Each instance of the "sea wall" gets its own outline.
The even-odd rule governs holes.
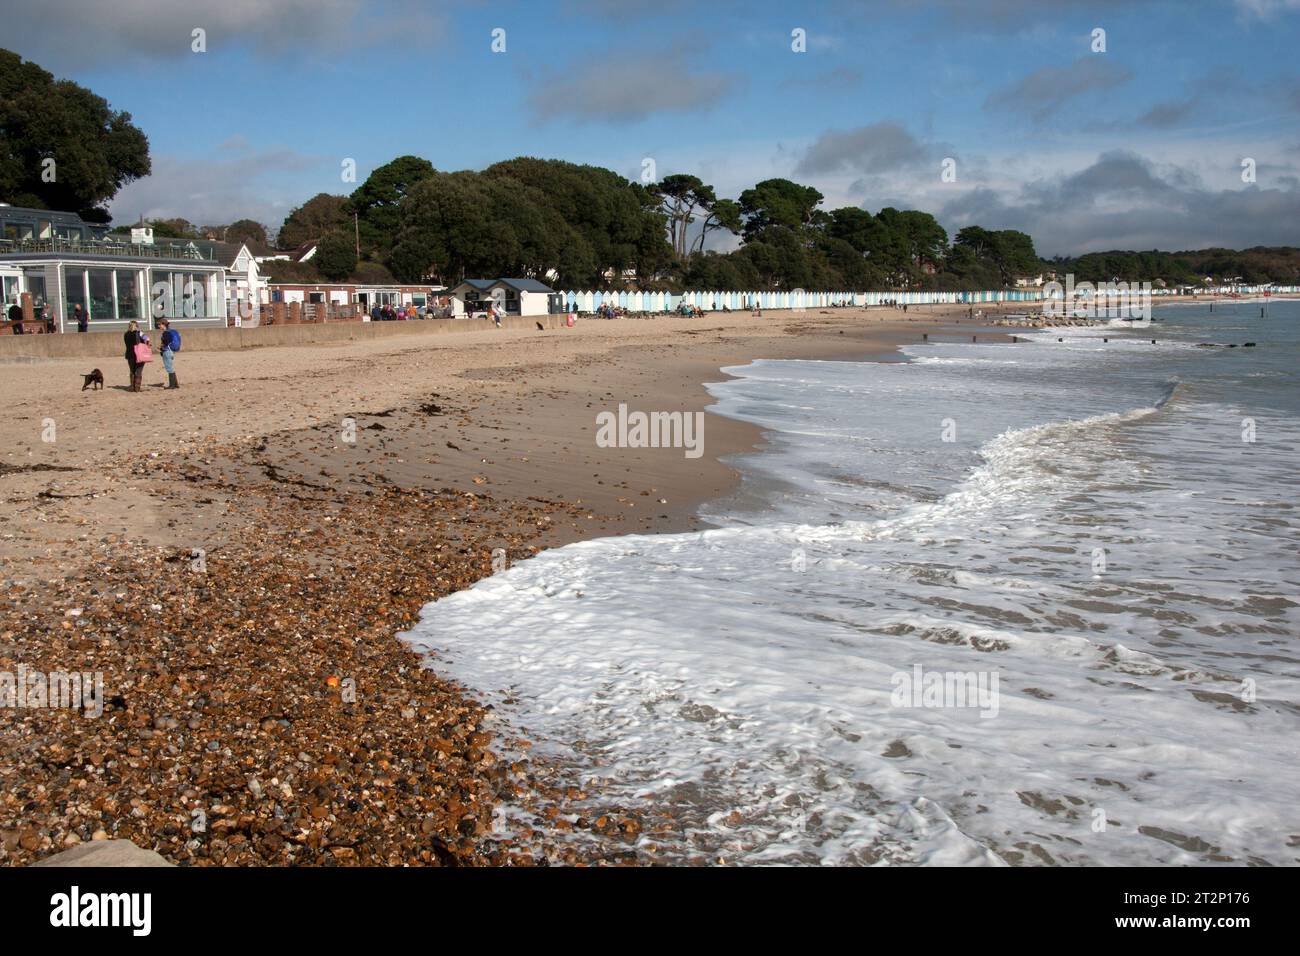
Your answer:
[[[388,322],[370,322],[306,323],[234,328],[195,328],[182,330],[183,352],[240,350],[252,348],[333,343],[481,331],[492,327],[487,321],[467,319],[437,319]],[[0,338],[0,359],[103,358],[121,358],[124,351],[122,332],[89,332],[81,333],[11,335]],[[566,322],[563,315],[502,318],[502,327],[508,329],[535,329],[538,322],[548,329],[562,328]],[[158,336],[155,331],[153,338],[156,347]]]

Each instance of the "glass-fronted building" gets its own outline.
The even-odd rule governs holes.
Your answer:
[[[0,277],[7,307],[25,292],[31,293],[36,318],[48,311],[58,332],[76,332],[75,305],[88,314],[90,331],[120,331],[133,319],[150,328],[158,318],[166,317],[180,328],[225,325],[225,269],[208,242],[181,240],[133,241],[131,237],[107,234],[103,227],[83,221],[75,214],[0,205]]]

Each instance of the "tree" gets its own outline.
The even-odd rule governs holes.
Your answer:
[[[735,201],[728,199],[720,199],[715,202],[703,221],[701,231],[698,238],[697,251],[703,251],[706,238],[710,231],[723,230],[735,235],[741,231],[743,223],[739,204]]]
[[[860,207],[843,207],[830,212],[828,221],[825,227],[826,234],[849,243],[853,248],[864,255],[870,252],[873,241],[879,233],[878,225],[870,213]]]
[[[323,193],[319,193],[303,204],[293,209],[285,219],[277,235],[277,247],[281,249],[294,249],[307,242],[320,239],[329,231],[352,228],[351,214],[346,211],[349,201],[347,197]]]
[[[13,204],[79,212],[92,221],[108,222],[108,214],[102,207],[125,184],[151,172],[147,138],[132,122],[130,113],[112,110],[105,99],[69,80],[56,81],[51,74],[8,50],[0,50],[0,197]]]
[[[1016,277],[1038,273],[1043,265],[1035,252],[1032,240],[1027,234],[1014,230],[990,231],[978,226],[968,226],[959,231],[955,238],[946,268],[964,278],[976,279],[982,287],[1014,286]]]
[[[687,231],[696,210],[707,211],[717,202],[713,187],[704,184],[698,177],[686,174],[674,174],[649,187],[649,191],[658,201],[667,221],[673,253],[680,260],[685,259],[687,252]]]
[[[770,227],[778,226],[797,231],[813,223],[815,209],[825,197],[813,187],[806,187],[785,179],[768,179],[741,193],[739,200],[740,209],[745,216],[744,237],[746,241],[756,238]]]
[[[662,257],[653,244],[666,248],[663,217],[657,213],[660,200],[649,190],[605,168],[531,157],[522,157],[489,166],[482,174],[486,180],[509,179],[527,187],[531,202],[554,213],[583,240],[581,248],[564,253],[565,265],[559,271],[582,284],[599,283],[607,272],[618,277],[624,269],[634,265],[640,270],[642,263],[654,264]]]
[[[373,171],[363,184],[350,195],[346,213],[357,213],[361,246],[364,254],[376,253],[385,254],[396,242],[400,221],[399,206],[405,196],[418,184],[434,175],[436,170],[428,160],[406,154],[397,158]]]
[[[224,241],[232,243],[255,243],[262,246],[267,245],[267,237],[266,228],[261,224],[250,219],[241,219],[225,228],[223,233]]]
[[[992,233],[994,245],[994,259],[998,267],[1003,284],[1007,286],[1014,286],[1016,278],[1041,272],[1042,264],[1034,248],[1032,238],[1023,232],[1012,230],[1002,230]]]
[[[358,262],[353,237],[342,232],[336,231],[325,235],[320,241],[313,259],[321,275],[330,280],[339,281],[347,279],[357,267]]]

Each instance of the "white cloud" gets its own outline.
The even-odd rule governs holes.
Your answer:
[[[152,175],[125,185],[109,206],[116,224],[135,222],[140,218],[184,218],[196,224],[223,224],[247,217],[263,223],[274,233],[290,209],[324,188],[328,189],[327,178],[338,174],[334,159],[306,155],[287,149],[256,151],[235,145],[223,150],[219,158],[190,159],[171,156],[154,156]],[[229,144],[243,138],[236,136],[225,141]]]

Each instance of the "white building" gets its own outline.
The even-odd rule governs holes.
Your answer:
[[[499,278],[495,279],[466,279],[451,289],[448,294],[452,296],[454,315],[458,317],[487,309],[490,302],[494,302],[503,315],[538,316],[563,311],[562,295],[535,279],[521,278]]]
[[[131,241],[147,237],[106,234],[104,226],[84,222],[76,214],[0,205],[0,273],[8,301],[29,292],[38,318],[47,306],[58,331],[75,333],[74,306],[79,305],[87,316],[89,331],[122,331],[132,319],[149,328],[154,319],[166,316],[179,327],[224,325],[225,269],[203,242],[186,240]]]

